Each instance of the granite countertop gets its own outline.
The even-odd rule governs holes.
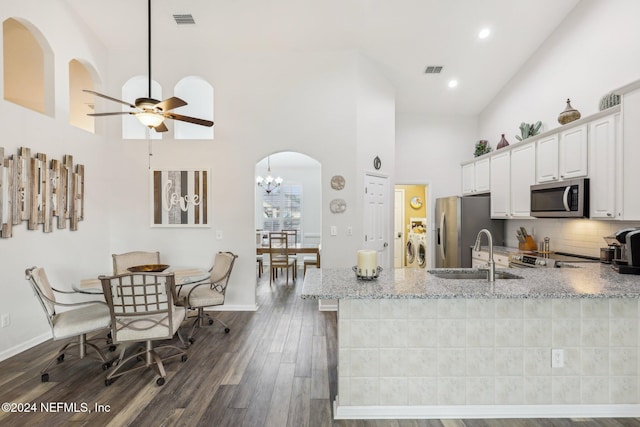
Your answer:
[[[548,268],[496,269],[497,272],[508,272],[522,277],[522,279],[497,279],[493,285],[482,279],[443,279],[429,273],[429,271],[453,271],[470,269],[427,269],[409,268],[384,270],[376,280],[366,281],[356,279],[354,271],[348,268],[334,269],[308,269],[303,284],[301,297],[308,299],[412,299],[485,298],[640,298],[640,276],[619,274],[608,265],[597,263],[575,263],[562,268]]]

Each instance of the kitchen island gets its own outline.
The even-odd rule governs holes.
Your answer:
[[[334,414],[335,418],[447,418],[636,417],[640,415],[639,382],[639,326],[640,276],[620,275],[608,266],[595,263],[555,269],[497,269],[523,277],[519,279],[498,279],[493,285],[482,279],[443,279],[423,269],[384,270],[374,281],[357,280],[353,271],[346,269],[308,269],[301,298],[338,299],[338,387]]]

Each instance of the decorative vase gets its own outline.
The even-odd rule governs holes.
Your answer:
[[[563,125],[576,120],[580,118],[581,116],[580,112],[572,107],[570,103],[570,99],[567,99],[567,102],[565,110],[559,114],[558,118],[558,122]]]
[[[501,139],[497,145],[497,148],[495,149],[501,149],[501,148],[509,146],[509,144],[505,137],[505,134],[501,134]]]

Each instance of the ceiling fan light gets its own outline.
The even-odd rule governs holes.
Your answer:
[[[151,112],[140,112],[135,114],[139,121],[144,125],[151,128],[154,128],[164,122],[164,117],[159,114]]]

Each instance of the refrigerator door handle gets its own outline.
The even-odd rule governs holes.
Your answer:
[[[440,220],[439,237],[438,235],[441,255],[443,262],[446,258],[446,219],[445,212],[442,212]]]

